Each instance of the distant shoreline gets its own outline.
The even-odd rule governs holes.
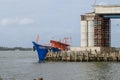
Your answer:
[[[33,49],[34,48],[29,48],[17,47],[12,48],[6,47],[0,47],[0,51],[17,51],[15,50],[24,51],[32,51]]]

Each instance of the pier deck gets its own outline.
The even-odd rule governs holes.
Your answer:
[[[86,51],[80,51],[74,52],[76,51],[64,52],[66,51],[57,53],[50,52],[48,53],[46,59],[46,61],[65,61],[69,62],[67,61],[72,62],[93,62],[91,61],[102,62],[100,61],[109,62],[114,61],[119,62],[120,60],[120,52],[119,51],[107,52],[104,53],[103,51],[102,53],[98,52],[95,54],[90,53],[92,52]]]

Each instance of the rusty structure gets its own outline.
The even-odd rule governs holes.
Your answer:
[[[110,31],[110,24],[109,26],[110,22],[110,18],[103,18],[103,16],[101,15],[96,15],[94,19],[94,37],[95,35],[94,40],[94,46],[101,47],[110,47],[111,44],[109,43],[111,42],[110,35],[111,34]]]

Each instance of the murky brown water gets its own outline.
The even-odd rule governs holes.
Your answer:
[[[120,62],[116,63],[118,62],[51,62],[39,63],[37,62],[38,60],[36,52],[28,51],[0,51],[0,75],[3,79],[4,80],[34,80],[32,79],[40,77],[42,76],[44,80],[120,80]]]

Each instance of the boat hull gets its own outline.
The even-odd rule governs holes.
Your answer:
[[[61,50],[57,48],[50,46],[46,46],[35,43],[37,42],[32,42],[34,46],[34,47],[38,54],[39,62],[44,61],[46,58],[48,51],[56,52],[60,52]]]
[[[33,43],[33,44],[38,54],[39,61],[45,60],[46,56],[48,52],[48,48],[47,48],[44,46],[38,44],[34,42]]]

